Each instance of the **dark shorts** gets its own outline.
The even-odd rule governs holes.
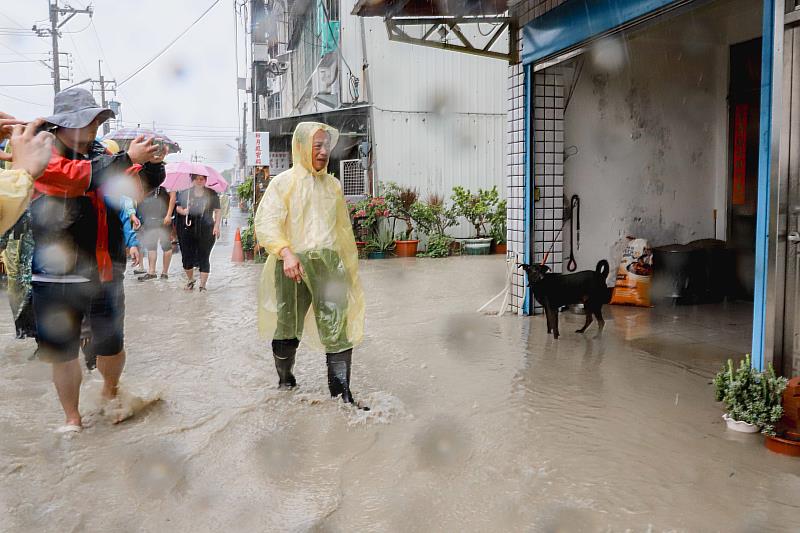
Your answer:
[[[95,285],[89,282],[77,283],[64,283],[32,282],[33,308],[37,330],[37,357],[41,360],[52,363],[69,361],[78,357],[80,341],[82,320],[88,312],[92,299],[92,293]]]
[[[139,241],[143,248],[148,251],[156,251],[159,244],[162,251],[172,251],[171,237],[170,235],[171,227],[160,224],[150,224],[144,223],[138,234]]]
[[[113,281],[99,284],[90,302],[89,315],[89,323],[91,334],[91,351],[98,356],[107,356],[116,355],[124,349],[124,334],[125,296],[122,278],[118,277]]]

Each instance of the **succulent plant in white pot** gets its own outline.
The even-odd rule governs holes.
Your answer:
[[[722,402],[726,410],[725,419],[730,429],[746,432],[760,432],[774,436],[774,426],[780,419],[783,413],[782,402],[782,394],[788,379],[776,376],[771,364],[765,372],[760,372],[752,367],[749,353],[740,363],[737,369],[730,358],[727,363],[714,379],[715,399]]]

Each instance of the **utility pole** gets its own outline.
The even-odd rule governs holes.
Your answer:
[[[98,60],[98,65],[99,79],[91,81],[99,83],[99,89],[101,96],[101,104],[103,108],[108,107],[108,103],[106,97],[106,83],[112,84],[112,90],[116,95],[116,84],[115,80],[105,80],[102,71],[102,64],[101,60]],[[108,121],[103,123],[103,131],[104,135],[109,134],[109,125]]]
[[[91,5],[84,9],[76,9],[68,6],[61,8],[58,5],[58,0],[53,0],[49,5],[49,15],[51,28],[40,28],[35,25],[31,28],[38,36],[43,37],[49,35],[52,41],[53,57],[53,85],[55,93],[61,92],[61,80],[59,46],[58,40],[61,35],[59,31],[63,26],[77,14],[88,14],[91,19],[93,12]],[[59,15],[67,17],[59,22]]]
[[[246,100],[243,104],[242,123],[242,131],[239,156],[240,162],[240,168],[242,169],[243,175],[246,174],[247,163],[246,138],[246,128],[247,106]]]

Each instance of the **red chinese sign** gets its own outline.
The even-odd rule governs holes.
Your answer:
[[[733,205],[741,205],[745,204],[746,198],[746,163],[747,141],[747,124],[749,108],[749,104],[736,104],[734,114],[733,164],[732,197],[731,201]]]

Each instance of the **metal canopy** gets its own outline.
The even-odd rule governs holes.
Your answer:
[[[359,0],[352,11],[353,15],[365,17],[383,17],[390,40],[400,42],[516,62],[517,58],[514,36],[515,22],[508,14],[507,0]],[[487,24],[492,27],[486,33],[482,28]],[[505,34],[509,35],[506,41],[500,38]]]

